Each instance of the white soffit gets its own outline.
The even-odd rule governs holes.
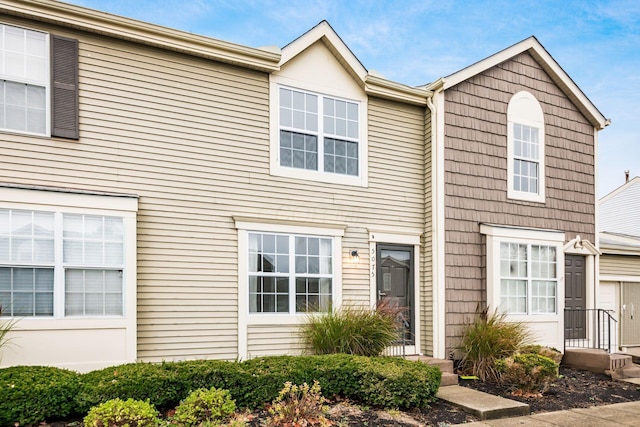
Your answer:
[[[607,126],[609,122],[562,68],[540,43],[535,37],[532,36],[474,64],[444,78],[444,86],[445,90],[516,56],[528,50],[532,56],[550,76],[553,80],[586,117],[595,128],[602,129]]]

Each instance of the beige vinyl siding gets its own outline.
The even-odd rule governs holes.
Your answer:
[[[304,354],[304,347],[299,335],[299,328],[295,326],[271,325],[267,326],[259,325],[251,325],[248,330],[248,358],[271,355],[283,355],[285,354],[294,355]]]
[[[486,304],[486,287],[485,242],[479,231],[479,224],[485,223],[564,231],[567,241],[578,235],[594,243],[595,227],[594,154],[593,127],[528,53],[523,53],[447,90],[445,94],[445,237],[446,267],[446,340],[447,354],[454,350],[466,321],[472,317],[478,307]],[[546,138],[545,147],[546,198],[545,204],[507,199],[507,105],[512,95],[523,90],[529,91],[539,100],[544,113]]]
[[[628,255],[613,255],[605,254],[600,257],[600,274],[606,276],[640,276],[640,256]]]
[[[152,361],[192,358],[236,359],[238,344],[238,248],[233,216],[347,225],[342,252],[344,299],[369,302],[368,229],[387,229],[410,234],[424,228],[424,108],[377,99],[369,99],[369,187],[364,188],[269,176],[269,75],[158,49],[12,18],[9,22],[80,39],[80,141],[2,134],[0,148],[0,182],[135,194],[139,196],[137,248],[138,359]],[[290,344],[288,333],[272,334],[270,328],[252,330],[248,346],[253,355],[268,350],[267,339],[277,351]],[[358,265],[348,264],[348,253],[355,248],[363,255]]]

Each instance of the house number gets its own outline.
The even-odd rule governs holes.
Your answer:
[[[375,278],[376,270],[376,263],[375,250],[373,247],[371,250],[371,258],[370,256],[371,264],[371,277],[374,278]]]

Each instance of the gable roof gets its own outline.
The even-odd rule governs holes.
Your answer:
[[[432,92],[424,87],[412,87],[388,80],[374,73],[370,73],[358,59],[330,25],[327,21],[323,20],[318,24],[283,48],[279,66],[281,67],[315,43],[320,42],[324,44],[356,82],[368,94],[384,98],[425,106],[427,102],[427,97],[431,96]]]
[[[524,40],[442,79],[444,90],[454,86],[501,63],[506,61],[524,52],[529,52],[567,97],[571,100],[595,128],[602,129],[610,124],[610,120],[604,117],[603,115],[534,36],[532,36]],[[435,89],[434,87],[440,80],[426,86],[427,89]]]
[[[599,202],[599,229],[604,232],[616,233],[640,238],[640,176],[637,176],[604,197]]]

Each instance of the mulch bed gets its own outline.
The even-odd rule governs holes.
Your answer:
[[[529,398],[513,395],[506,387],[472,380],[460,380],[460,385],[529,404],[533,413],[556,411],[574,408],[580,408],[640,400],[640,387],[633,384],[614,380],[605,375],[561,366],[559,379],[553,383],[542,398]],[[336,426],[345,427],[365,426],[370,427],[408,427],[429,426],[436,427],[477,421],[477,419],[445,401],[438,400],[428,407],[405,412],[399,411],[383,411],[372,408],[365,408],[343,402],[332,405],[329,417]],[[253,427],[261,427],[266,416],[265,412],[256,412],[248,426]],[[49,424],[53,427],[65,427],[80,426],[79,422],[58,422]]]

